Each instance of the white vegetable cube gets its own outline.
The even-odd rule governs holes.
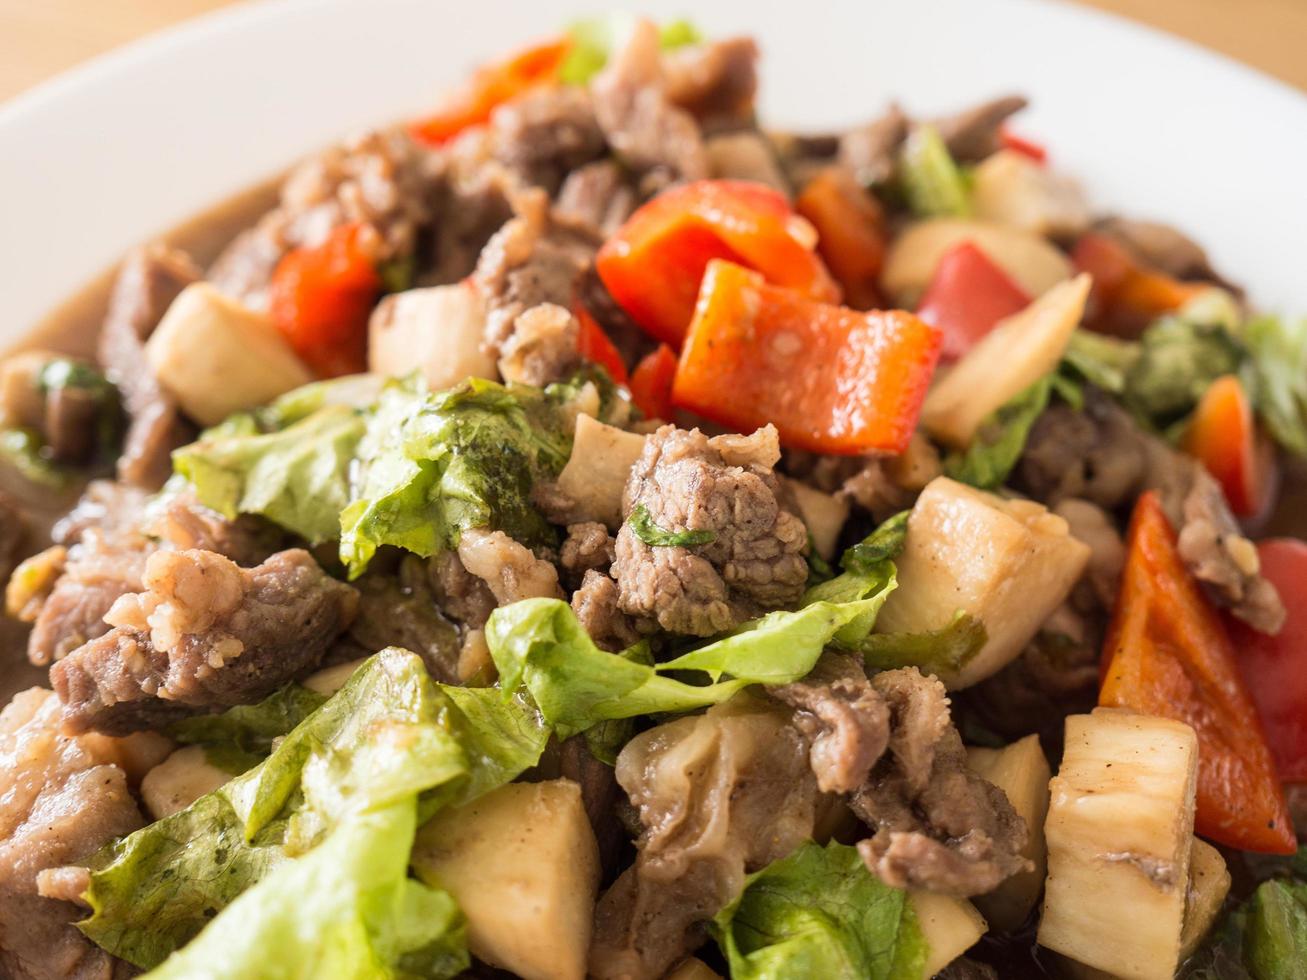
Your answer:
[[[508,784],[464,806],[440,814],[419,829],[411,860],[420,879],[451,892],[467,918],[469,948],[480,959],[530,980],[580,980],[584,978],[599,877],[598,848],[582,802],[579,785],[563,778],[551,782]]]
[[[314,379],[269,318],[220,293],[208,283],[200,282],[188,286],[173,302],[145,346],[147,360],[159,383],[174,396],[184,413],[203,425],[215,425],[236,411],[254,408]]]
[[[147,809],[154,819],[161,819],[186,808],[198,799],[219,788],[231,779],[232,775],[209,762],[202,746],[188,746],[177,750],[147,773],[141,783],[140,792]]]
[[[668,974],[665,980],[721,980],[721,976],[696,957],[691,957],[685,960]]]
[[[909,898],[928,949],[923,979],[932,977],[974,945],[987,931],[987,922],[972,903],[964,899],[929,892],[909,891]]]
[[[575,504],[574,519],[599,521],[615,531],[623,521],[622,494],[631,469],[644,450],[646,437],[598,421],[590,416],[582,414],[577,417],[571,456],[556,480],[559,490]]]
[[[1217,919],[1232,883],[1231,875],[1222,856],[1214,847],[1195,836],[1192,844],[1185,916],[1182,932],[1180,960],[1187,959],[1199,946]]]
[[[1037,735],[1032,734],[1001,749],[968,747],[968,765],[978,774],[1002,790],[1027,826],[1029,836],[1021,855],[1032,861],[1034,868],[1010,877],[991,893],[975,897],[976,906],[994,928],[1004,931],[1014,931],[1024,922],[1035,905],[1043,886],[1046,864],[1044,824],[1048,808],[1050,769]]]
[[[939,441],[958,449],[966,448],[989,416],[1057,367],[1073,332],[1082,319],[1091,284],[1090,276],[1083,274],[1072,280],[1056,285],[1023,310],[999,322],[938,381],[927,395],[921,414],[921,426]]]
[[[482,348],[486,319],[485,305],[480,291],[467,280],[456,284],[408,290],[390,295],[381,301],[373,312],[369,324],[368,370],[384,375],[402,377],[420,370],[432,391],[451,387],[470,377],[498,379],[495,359]]]
[[[1179,964],[1193,836],[1197,743],[1193,730],[1181,722],[1102,707],[1089,714],[1067,718],[1064,756],[1059,774],[1052,780],[1049,812],[1045,827],[1048,852],[1048,874],[1038,942],[1084,964],[1128,980],[1170,980]]]
[[[786,480],[787,484],[793,493],[803,520],[811,536],[815,550],[823,558],[829,560],[834,558],[840,533],[849,515],[850,505],[846,497],[825,493],[797,480]]]
[[[973,206],[978,217],[1017,227],[1038,235],[1070,238],[1086,230],[1090,222],[1088,205],[1075,182],[1023,154],[1010,150],[1003,150],[990,156],[975,168],[972,197]]]
[[[1086,566],[1091,549],[1069,535],[1067,522],[1033,501],[1001,498],[940,476],[925,488],[911,511],[903,553],[896,560],[899,586],[889,597],[876,622],[876,631],[915,633],[946,627],[960,610],[983,622],[987,639],[981,650],[956,673],[939,677],[951,689],[963,688],[990,676],[1017,656],[1052,612],[1063,602]]]

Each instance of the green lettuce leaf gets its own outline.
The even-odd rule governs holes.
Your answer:
[[[411,798],[358,813],[337,826],[317,848],[297,860],[285,862],[232,902],[195,940],[148,975],[156,980],[205,976],[303,978],[453,977],[469,967],[462,917],[452,896],[407,877],[408,860],[417,825],[415,800]]]
[[[895,586],[893,563],[884,560],[865,572],[847,572],[808,591],[800,610],[774,612],[745,624],[731,633],[664,663],[652,664],[641,645],[617,655],[596,647],[568,604],[556,599],[529,599],[496,609],[486,626],[486,639],[505,693],[525,688],[561,738],[603,722],[652,714],[689,711],[724,701],[745,687],[759,683],[771,685],[789,683],[808,674],[827,645],[853,647],[867,636],[883,603]],[[665,676],[672,671],[706,675],[693,681]]]
[[[526,387],[507,387],[473,378],[453,389],[429,396],[407,384],[387,387],[359,445],[357,471],[351,502],[340,515],[341,555],[353,578],[362,573],[378,547],[390,544],[426,557],[456,544],[462,531],[473,526],[499,529],[527,545],[555,543],[555,534],[529,498],[535,480],[556,475],[570,454],[572,425],[557,396]]]
[[[981,489],[993,489],[1002,485],[1020,458],[1034,424],[1047,407],[1052,389],[1053,375],[1041,379],[1000,407],[982,424],[975,437],[965,451],[951,453],[944,462],[945,473],[954,479]]]
[[[964,666],[983,648],[987,640],[987,632],[983,622],[969,614],[959,612],[948,625],[939,629],[916,633],[871,633],[857,647],[869,669],[887,670],[914,665],[925,672],[939,675],[956,672]]]
[[[560,69],[560,80],[565,84],[585,85],[606,65],[611,51],[631,29],[635,18],[631,14],[614,13],[575,21],[566,29],[572,46]],[[663,51],[699,43],[703,37],[691,22],[681,19],[660,26],[660,40]]]
[[[535,710],[520,700],[505,700],[496,690],[445,687],[433,684],[418,656],[390,648],[365,661],[340,691],[293,729],[264,762],[188,807],[106,847],[93,858],[86,899],[94,914],[77,925],[95,943],[141,968],[152,968],[196,935],[218,913],[277,869],[311,855],[345,823],[390,807],[414,806],[424,819],[444,805],[466,801],[515,777],[538,760],[549,734]],[[238,947],[241,936],[233,932],[228,943]]]
[[[169,730],[170,737],[183,744],[197,744],[203,746],[209,762],[237,776],[258,764],[272,751],[274,740],[285,735],[302,722],[325,701],[324,697],[293,682],[255,705],[241,705],[215,715],[199,716],[174,723]]]
[[[913,214],[924,217],[967,217],[971,212],[970,196],[966,181],[943,140],[933,126],[919,125],[912,130],[900,151],[898,183]]]
[[[652,547],[695,547],[712,542],[716,536],[712,530],[697,530],[671,531],[658,526],[645,504],[638,504],[626,521],[637,537],[646,544]]]
[[[1270,315],[1251,319],[1245,326],[1243,337],[1251,352],[1255,399],[1258,413],[1272,436],[1285,449],[1301,456],[1307,456],[1307,317],[1293,323]]]
[[[808,842],[783,859],[748,877],[740,897],[714,917],[710,930],[728,960],[732,980],[782,980],[793,977],[820,977],[824,980],[917,980],[924,971],[928,948],[905,892],[885,885],[868,872],[856,848],[833,842],[824,847]]]
[[[1140,346],[1137,342],[1127,341],[1078,328],[1072,333],[1062,358],[1062,364],[1084,380],[1111,394],[1122,395],[1126,387],[1126,374],[1140,355]]]
[[[316,544],[338,538],[340,514],[349,500],[349,468],[366,423],[360,413],[345,405],[328,405],[272,433],[257,431],[251,416],[238,417],[205,434],[196,442],[173,452],[174,470],[190,481],[200,502],[231,519],[241,513],[258,514]]]

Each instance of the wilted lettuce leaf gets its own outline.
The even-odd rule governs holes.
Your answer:
[[[427,887],[406,875],[416,827],[416,801],[411,798],[357,813],[340,823],[317,848],[299,859],[284,862],[228,906],[195,940],[148,975],[157,980],[203,976],[297,978],[381,978],[402,976],[455,977],[469,966],[462,915],[449,893]]]
[[[1126,384],[1126,373],[1139,357],[1140,345],[1135,342],[1123,340],[1078,328],[1072,333],[1062,359],[1063,363],[1086,381],[1111,394],[1120,395],[1124,393]]]
[[[91,882],[85,897],[94,914],[78,925],[93,941],[139,967],[152,968],[198,933],[236,898],[281,866],[313,854],[342,827],[361,816],[390,808],[419,808],[424,817],[445,804],[464,802],[510,779],[536,762],[549,735],[535,711],[517,700],[505,700],[493,689],[446,688],[432,683],[418,656],[391,648],[371,657],[331,699],[288,734],[266,761],[185,809],[106,847],[91,861]],[[244,934],[234,929],[227,940],[235,956]]]
[[[505,692],[513,692],[524,686],[561,738],[588,729],[601,722],[657,713],[689,711],[724,701],[749,684],[787,684],[808,674],[828,644],[852,646],[865,637],[894,585],[893,564],[886,562],[872,574],[847,573],[810,591],[799,611],[777,611],[745,624],[731,633],[665,663],[652,664],[638,647],[618,655],[601,650],[593,643],[567,602],[551,599],[530,599],[499,608],[491,615],[485,635]],[[702,673],[708,682],[695,683],[667,676],[668,671]]]
[[[905,892],[888,886],[868,872],[856,848],[833,842],[823,847],[809,841],[789,856],[748,877],[740,897],[716,916],[710,929],[728,960],[732,980],[782,980],[793,977],[820,977],[824,980],[919,980],[929,951]]]
[[[350,503],[341,515],[341,556],[354,578],[363,571],[378,547],[390,544],[424,556],[455,545],[462,531],[473,526],[496,528],[529,545],[553,542],[554,532],[530,501],[530,490],[537,479],[558,474],[570,453],[572,426],[557,397],[526,387],[507,387],[473,378],[452,389],[430,396],[404,385],[393,385],[384,392],[359,449],[358,471]]]
[[[1249,321],[1244,329],[1244,339],[1251,351],[1255,401],[1259,414],[1273,438],[1286,449],[1298,455],[1307,456],[1307,318],[1293,322],[1270,316],[1262,316]]]
[[[237,706],[215,715],[199,716],[182,720],[169,727],[169,735],[179,743],[203,745],[209,762],[234,774],[240,774],[258,764],[271,752],[274,740],[287,734],[324,703],[325,697],[292,682],[257,704]]]
[[[993,489],[1001,485],[1019,460],[1033,426],[1048,405],[1054,376],[1050,375],[1042,378],[996,410],[980,427],[966,451],[951,453],[944,463],[945,473],[954,479],[981,489]]]
[[[250,416],[240,416],[202,435],[198,441],[173,452],[174,469],[191,483],[200,502],[231,519],[240,513],[258,514],[316,544],[338,538],[340,513],[348,502],[350,464],[365,427],[360,413],[344,405],[329,405],[277,431],[259,432]]]
[[[984,646],[987,640],[987,633],[983,621],[966,613],[959,613],[948,625],[939,629],[915,633],[871,633],[857,647],[869,668],[886,670],[914,665],[925,672],[939,674],[955,672],[968,663]]]

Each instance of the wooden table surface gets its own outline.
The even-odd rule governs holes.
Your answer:
[[[0,0],[0,101],[83,60],[159,28],[228,4],[232,0]],[[1204,44],[1307,90],[1307,0],[1081,0],[1092,6],[1109,10]]]

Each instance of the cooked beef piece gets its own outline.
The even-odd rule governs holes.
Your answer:
[[[430,234],[430,261],[419,273],[415,284],[422,286],[442,285],[461,281],[474,272],[481,253],[491,238],[514,214],[512,200],[516,191],[516,181],[506,168],[499,164],[482,162],[477,165],[465,167],[453,166],[442,184],[438,199],[437,216]]]
[[[531,781],[564,778],[571,780],[579,785],[586,814],[599,844],[601,863],[606,871],[612,868],[626,840],[622,823],[616,818],[616,812],[624,797],[616,780],[613,766],[598,760],[591,751],[584,735],[576,735],[562,740],[551,738],[538,763],[525,777]]]
[[[468,628],[477,629],[483,627],[498,603],[486,582],[466,569],[456,552],[446,551],[432,558],[428,564],[428,575],[439,609],[444,615]]]
[[[962,897],[989,892],[1011,875],[1029,867],[1020,852],[1026,841],[1027,828],[1002,791],[968,769],[965,750],[950,716],[948,696],[939,680],[921,674],[915,667],[875,674],[870,684],[888,705],[891,720],[888,751],[880,758],[865,784],[850,796],[851,810],[874,830],[873,836],[857,845],[869,869],[892,887],[915,887]]]
[[[7,581],[10,575],[27,548],[29,532],[28,522],[19,505],[4,493],[0,491],[0,581]]]
[[[1050,507],[1067,497],[1078,497],[1110,510],[1121,507],[1137,494],[1148,467],[1148,456],[1139,432],[1129,415],[1107,396],[1093,387],[1087,388],[1084,409],[1078,410],[1059,402],[1050,406],[1035,422],[1014,475],[1016,486]]]
[[[199,504],[187,493],[173,498],[157,513],[147,512],[148,497],[139,489],[110,481],[94,481],[78,503],[54,528],[54,540],[69,546],[63,571],[37,612],[28,643],[29,658],[35,665],[47,665],[109,630],[103,618],[119,597],[141,590],[146,558],[161,546],[156,537],[172,548],[213,550],[243,565],[255,565],[273,552],[282,535],[255,518],[242,517],[230,522]]]
[[[1275,586],[1261,575],[1257,551],[1253,543],[1242,534],[1228,506],[1220,486],[1205,469],[1195,463],[1191,466],[1192,484],[1182,503],[1178,542],[1180,555],[1188,568],[1218,602],[1255,629],[1272,634],[1280,631],[1287,613]]]
[[[1091,548],[1090,557],[1081,581],[1073,592],[1071,602],[1081,612],[1110,612],[1116,600],[1125,560],[1124,543],[1110,515],[1097,505],[1075,498],[1065,498],[1054,507],[1054,512],[1067,521],[1070,534]]]
[[[359,595],[358,611],[348,631],[348,638],[356,645],[359,656],[367,656],[389,646],[398,646],[418,654],[434,679],[441,683],[459,683],[458,665],[461,643],[458,630],[440,611],[423,562],[415,556],[407,555],[402,559],[396,573],[370,572],[354,583]]]
[[[999,974],[992,965],[965,957],[959,957],[946,966],[940,973],[936,975],[936,980],[999,980]]]
[[[595,978],[657,979],[704,940],[704,923],[739,894],[745,875],[785,856],[812,834],[818,789],[808,766],[806,741],[789,723],[788,712],[743,695],[702,715],[680,718],[637,735],[619,754],[615,775],[638,812],[641,830],[635,862],[598,901],[589,970]]]
[[[528,598],[549,597],[562,598],[557,569],[549,562],[536,557],[529,549],[501,531],[489,531],[483,528],[474,528],[463,531],[458,544],[458,556],[465,569],[485,582],[500,606]]]
[[[119,270],[98,343],[98,357],[108,379],[118,387],[129,422],[118,464],[118,478],[126,483],[156,490],[171,473],[170,452],[189,437],[190,430],[180,417],[175,400],[158,383],[145,357],[144,345],[177,295],[201,275],[187,254],[157,244],[136,248],[126,256]]]
[[[282,185],[280,203],[252,229],[237,237],[210,267],[208,277],[217,288],[254,309],[267,308],[267,288],[278,261],[293,247],[320,245],[336,227],[357,221],[369,225],[377,232],[377,262],[406,258],[414,254],[421,229],[431,221],[438,167],[435,156],[410,138],[403,128],[363,133],[304,161],[290,173]]]
[[[751,37],[735,37],[680,48],[664,53],[661,59],[666,96],[670,102],[690,112],[704,125],[714,126],[748,123],[752,118],[754,101],[758,87],[757,64],[759,52],[756,42]]]
[[[184,492],[171,498],[158,514],[148,517],[145,526],[148,532],[178,550],[200,550],[216,552],[243,566],[255,566],[285,545],[286,534],[270,523],[252,515],[240,515],[231,521],[199,503],[191,493]]]
[[[1095,229],[1112,237],[1145,262],[1174,277],[1186,280],[1204,280],[1223,284],[1224,280],[1213,268],[1204,249],[1177,229],[1165,224],[1118,217],[1109,217],[1099,222]]]
[[[142,593],[123,596],[106,615],[113,629],[69,654],[52,669],[51,680],[64,706],[65,727],[68,731],[119,734],[156,727],[169,720],[257,701],[317,664],[333,641],[352,621],[359,601],[355,590],[326,576],[306,551],[295,549],[278,553],[254,569],[246,570],[220,555],[202,551],[157,551],[145,562]]]
[[[1017,658],[996,674],[956,695],[955,714],[1005,738],[1017,738],[1036,731],[1046,746],[1059,746],[1062,741],[1063,720],[1067,714],[1088,712],[1096,705],[1099,662],[1106,625],[1106,614],[1082,614],[1067,606],[1059,607]]]
[[[840,163],[851,170],[858,181],[865,186],[882,184],[890,180],[896,171],[898,151],[908,132],[909,120],[897,105],[890,105],[884,114],[866,125],[851,130],[840,137],[838,155]]]
[[[53,536],[57,543],[68,545],[65,566],[36,615],[28,643],[28,657],[32,663],[41,667],[62,659],[66,654],[108,631],[104,616],[120,596],[140,590],[146,557],[155,546],[142,529],[145,518],[146,495],[139,489],[110,481],[94,481],[71,512],[55,526]]]
[[[61,705],[51,692],[35,688],[18,694],[0,714],[0,975],[17,980],[61,980],[75,978],[104,980],[130,974],[107,953],[93,945],[71,924],[85,915],[84,908],[50,896],[75,894],[59,870],[83,861],[109,841],[138,829],[144,822],[130,791],[124,771],[112,763],[111,742],[98,736],[72,737],[60,733]]]
[[[543,187],[552,196],[569,173],[601,157],[606,151],[604,136],[599,127],[588,91],[576,86],[540,88],[502,106],[492,114],[490,125],[491,153],[527,184]]]
[[[1002,125],[1008,118],[1026,107],[1029,101],[1021,96],[1011,95],[994,99],[945,117],[933,120],[933,124],[954,158],[961,162],[978,162],[1001,149],[1000,133]]]
[[[599,160],[570,172],[563,181],[554,206],[555,218],[562,223],[579,227],[599,238],[606,238],[613,234],[630,215],[636,206],[636,196],[620,166],[612,160]]]
[[[890,714],[884,699],[873,688],[860,661],[851,655],[828,652],[809,675],[801,681],[771,689],[769,694],[795,709],[794,723],[811,743],[810,763],[820,789],[829,793],[850,793],[866,782],[872,767],[881,757],[888,745]]]
[[[640,634],[634,622],[620,609],[620,594],[616,582],[602,571],[590,570],[585,572],[580,587],[572,594],[571,605],[579,621],[596,645],[603,649],[614,652],[627,648],[640,639]]]
[[[47,391],[45,398],[43,432],[53,459],[60,462],[84,463],[95,454],[97,447],[100,414],[106,409],[98,394],[88,389],[71,385],[62,385]]]
[[[592,264],[583,276],[578,286],[578,298],[585,308],[593,317],[616,347],[627,365],[634,366],[658,345],[617,303],[601,280]]]
[[[655,525],[669,532],[710,532],[712,539],[694,547],[647,545],[627,521],[618,533],[612,573],[620,588],[621,608],[630,615],[656,620],[663,630],[705,636],[725,631],[758,614],[798,602],[807,582],[807,531],[802,519],[788,507],[774,467],[779,458],[778,432],[770,425],[749,436],[726,435],[709,438],[697,430],[686,431],[667,424],[651,435],[625,486],[623,506],[626,515],[641,506]]]
[[[561,547],[560,562],[564,570],[578,580],[588,571],[605,569],[612,563],[615,551],[615,542],[604,524],[592,521],[572,524],[567,527],[567,535]]]
[[[551,225],[545,198],[539,191],[519,196],[519,214],[492,237],[478,261],[475,279],[487,302],[485,346],[499,357],[499,367],[506,380],[540,386],[567,377],[581,362],[577,347],[579,327],[569,311],[580,281],[594,253],[595,243],[562,227]]]
[[[596,117],[609,145],[622,163],[642,177],[642,188],[649,194],[674,181],[705,179],[709,173],[701,132],[692,114],[670,102],[663,75],[658,29],[651,21],[641,19],[622,48],[614,52],[604,70],[597,75],[591,85]]]

